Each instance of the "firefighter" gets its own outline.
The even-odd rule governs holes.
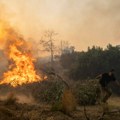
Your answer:
[[[109,85],[111,82],[115,82],[116,84],[120,86],[120,84],[116,79],[115,74],[114,76],[115,71],[116,70],[112,69],[107,73],[106,73],[101,74],[95,78],[98,79],[99,79],[100,88],[102,96],[102,101],[103,103],[107,103],[107,101],[110,97],[112,95],[112,91],[109,87]]]

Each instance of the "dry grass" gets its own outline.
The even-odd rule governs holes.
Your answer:
[[[76,109],[76,101],[74,96],[71,90],[72,89],[65,89],[63,93],[62,100],[62,108],[65,113],[69,113]]]
[[[63,96],[64,94],[62,101],[64,109],[63,110],[70,114],[63,114],[62,112],[58,111],[54,111],[54,112],[50,110],[51,106],[42,104],[43,105],[38,104],[34,105],[22,104],[16,104],[18,105],[18,109],[14,109],[17,107],[15,105],[9,106],[5,106],[2,101],[0,104],[0,120],[80,120],[85,120],[85,117],[83,113],[84,111],[82,110],[84,110],[83,106],[78,106],[79,108],[79,110],[75,110],[74,112],[71,111],[75,109],[75,107],[73,101],[75,100],[73,95],[71,91],[71,90],[66,89],[68,90],[65,90]],[[98,105],[94,105],[96,106],[86,106],[86,111],[91,120],[98,120],[98,119],[101,115],[103,113],[102,108],[102,106]],[[113,113],[109,113],[111,114],[106,113],[103,117],[104,120],[120,120],[120,114],[119,112],[115,112]],[[113,111],[113,108],[110,108],[110,112]],[[72,95],[72,99],[71,97]],[[116,102],[115,100],[114,102]],[[109,107],[109,104],[108,105]]]
[[[111,106],[118,107],[120,108],[120,97],[113,97],[108,100],[110,101],[108,101]]]
[[[0,107],[0,112],[5,115],[10,117],[14,116],[12,111],[9,109],[5,107]]]

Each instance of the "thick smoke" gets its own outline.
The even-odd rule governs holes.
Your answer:
[[[120,2],[119,0],[113,1],[115,0],[102,0],[98,1],[94,0],[90,0],[86,5],[85,12],[84,11],[84,16],[82,28],[83,28],[82,30],[80,29],[81,34],[83,37],[84,40],[84,36],[87,40],[91,40],[88,42],[91,44],[95,44],[103,46],[109,43],[111,43],[115,44],[119,43],[120,37],[120,32],[119,28],[120,24],[120,17],[119,13],[120,9]],[[103,42],[102,44],[100,43]],[[86,38],[85,36],[86,34]]]
[[[68,34],[66,31],[66,35],[69,35],[65,38],[67,39],[68,36],[69,38],[73,44],[77,43],[77,49],[85,49],[89,46],[96,45],[104,47],[108,44],[110,43],[116,45],[114,44],[119,44],[120,36],[120,32],[119,28],[120,24],[120,14],[119,16],[120,8],[120,1],[118,0],[95,0],[86,0],[82,1],[78,0],[74,1],[72,0],[68,3],[67,1],[66,5],[65,5],[62,13],[66,22],[67,27],[68,25]]]
[[[36,41],[39,41],[42,35],[42,31],[45,30],[49,29],[53,29],[59,33],[61,35],[59,39],[67,40],[71,43],[76,46],[78,50],[86,49],[89,46],[96,45],[105,46],[109,43],[115,44],[119,44],[120,35],[119,34],[120,17],[119,13],[120,9],[120,1],[118,0],[83,0],[85,1],[79,0],[60,0],[62,1],[56,0],[25,0],[27,1],[21,0],[22,1],[11,0],[11,2],[7,2],[10,0],[2,0],[5,4],[7,7],[7,11],[12,11],[10,12],[5,12],[6,16],[9,16],[9,21],[11,21],[12,25],[16,26],[26,38],[31,37],[36,39]]]

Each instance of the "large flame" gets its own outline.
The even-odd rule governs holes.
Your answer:
[[[3,25],[2,27],[0,23],[0,36],[3,36],[0,39],[0,40],[6,38],[4,39],[8,39],[7,41],[7,45],[6,50],[7,48],[7,54],[11,64],[10,64],[9,68],[9,72],[8,70],[7,72],[3,74],[3,79],[0,83],[1,84],[9,84],[14,87],[16,87],[16,86],[25,84],[30,83],[36,82],[42,80],[40,76],[37,75],[35,70],[33,62],[34,62],[34,60],[31,54],[26,50],[21,48],[27,43],[22,39],[22,41],[20,37],[18,37],[18,35],[14,32],[12,31],[14,30],[8,29],[3,29]]]

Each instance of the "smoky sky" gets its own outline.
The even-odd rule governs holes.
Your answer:
[[[119,30],[120,24],[120,1],[118,0],[1,0],[0,11],[5,14],[2,14],[3,18],[7,19],[10,23],[12,25],[22,34],[27,38],[31,38],[35,40],[37,43],[45,30],[53,30],[59,33],[59,34],[56,39],[59,45],[60,41],[60,40],[64,40],[69,41],[70,44],[75,46],[77,50],[86,50],[88,46],[96,45],[97,46],[105,47],[107,44],[112,43],[110,44],[116,45],[120,43],[120,28]]]

